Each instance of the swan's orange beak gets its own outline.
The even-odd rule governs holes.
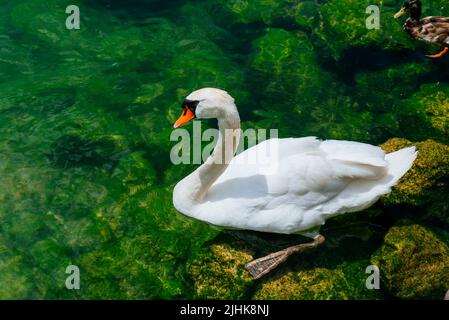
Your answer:
[[[187,107],[184,107],[183,113],[181,115],[175,123],[173,127],[176,128],[177,128],[187,123],[191,120],[195,118],[195,114]]]

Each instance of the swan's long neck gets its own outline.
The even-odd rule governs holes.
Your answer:
[[[212,154],[200,167],[185,178],[175,187],[175,192],[174,197],[179,207],[189,207],[201,202],[204,198],[207,192],[213,184],[227,168],[237,149],[240,137],[240,119],[237,111],[229,113],[218,119],[219,135],[217,142]]]

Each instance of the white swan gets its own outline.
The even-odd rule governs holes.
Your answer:
[[[324,241],[324,237],[319,234],[319,229],[327,219],[343,213],[363,210],[371,205],[381,196],[387,194],[412,165],[417,155],[413,146],[386,155],[379,147],[357,142],[329,140],[322,141],[314,137],[278,139],[269,139],[233,157],[239,142],[240,128],[240,118],[232,97],[225,91],[213,88],[204,88],[191,93],[183,103],[183,113],[174,126],[176,128],[195,118],[217,118],[220,134],[212,155],[197,169],[178,183],[173,190],[173,203],[176,209],[187,216],[215,225],[223,227],[287,234],[300,234],[315,239],[311,243],[297,245],[253,261],[245,266],[255,279],[263,276],[282,262],[293,252],[318,245]],[[257,163],[261,157],[269,157],[269,165]]]

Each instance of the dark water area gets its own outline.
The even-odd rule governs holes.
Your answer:
[[[413,141],[434,140],[442,144],[448,144],[449,64],[448,59],[430,60],[423,55],[439,51],[439,47],[415,41],[402,31],[402,22],[391,18],[403,1],[382,1],[380,30],[367,30],[365,8],[372,3],[364,0],[295,1],[205,0],[201,1],[16,0],[0,3],[0,299],[156,299],[214,297],[201,289],[192,267],[211,244],[250,242],[256,254],[294,242],[298,238],[222,230],[180,215],[172,206],[172,191],[175,184],[194,169],[197,165],[173,165],[170,160],[172,126],[181,111],[180,104],[191,91],[205,86],[226,89],[235,98],[243,128],[278,129],[280,137],[316,136],[323,139],[341,139],[380,144],[395,136]],[[383,237],[396,219],[366,215],[347,224],[331,223],[327,230],[337,239],[321,252],[296,257],[280,273],[286,272],[296,263],[305,270],[316,270],[311,260],[322,261],[320,268],[356,274],[363,285],[364,271],[372,253],[380,247]],[[385,298],[391,293],[375,293],[360,289],[352,295],[339,294],[342,288],[328,287],[329,295],[303,297],[352,299]],[[65,268],[72,264],[79,266],[81,274],[81,290],[67,290]],[[80,6],[81,30],[67,30],[65,8],[71,4]],[[230,297],[264,298],[258,283],[245,286],[244,293]],[[433,8],[425,7],[427,13],[449,14],[449,3],[435,1]],[[215,121],[207,121],[205,127],[215,127]]]

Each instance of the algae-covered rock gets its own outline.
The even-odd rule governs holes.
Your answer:
[[[431,76],[431,73],[435,71],[432,65],[424,62],[403,63],[398,65],[395,65],[385,69],[373,71],[364,71],[355,75],[355,80],[357,88],[357,93],[360,101],[364,101],[369,110],[376,112],[382,112],[397,113],[397,108],[403,108],[397,106],[397,100],[407,98],[418,90],[420,85],[420,79],[425,79]]]
[[[401,127],[406,134],[413,139],[418,140],[431,136],[433,136],[440,141],[447,142],[449,138],[449,85],[438,83],[433,83],[429,84],[423,84],[415,94],[408,99],[404,101],[400,113],[402,114]]]
[[[188,219],[178,214],[172,206],[167,206],[166,203],[171,203],[172,196],[170,190],[151,188],[129,188],[129,195],[125,194],[115,202],[105,206],[96,213],[97,219],[108,226],[112,236],[92,250],[81,255],[74,261],[84,272],[84,284],[83,296],[93,299],[158,299],[186,297],[187,290],[184,283],[185,274],[184,269],[186,257],[197,254],[201,245],[216,235],[217,231],[212,229],[207,225],[192,219]],[[140,161],[138,157],[132,161]]]
[[[288,273],[262,283],[260,287],[254,295],[253,299],[298,300],[332,300],[365,299],[374,299],[379,298],[377,290],[371,290],[367,289],[365,283],[368,275],[365,272],[368,265],[370,265],[368,260],[344,263],[332,268],[324,268],[318,266],[312,269]]]
[[[445,222],[449,222],[449,213],[447,201],[447,196],[449,189],[447,182],[449,171],[449,146],[444,145],[431,140],[427,140],[423,142],[412,143],[404,139],[394,138],[381,145],[384,150],[388,152],[392,152],[407,146],[413,145],[417,147],[418,154],[417,158],[411,168],[393,189],[391,193],[383,198],[383,202],[387,205],[395,205],[406,204],[420,207],[426,212],[425,217],[432,219],[437,219]]]
[[[20,255],[16,255],[12,248],[9,248],[4,244],[6,239],[1,238],[0,253],[0,282],[3,284],[0,287],[0,299],[4,300],[11,299],[25,299],[30,298],[30,293],[34,289],[26,274],[23,273],[24,268],[24,258]]]
[[[216,243],[209,246],[206,251],[187,266],[188,274],[193,282],[194,294],[196,298],[209,299],[240,299],[245,297],[246,291],[254,282],[248,272],[244,269],[244,265],[252,260],[252,253],[247,249],[225,243]]]
[[[291,14],[298,25],[304,28],[311,29],[319,20],[319,7],[317,3],[313,1],[300,1],[290,12]]]
[[[396,50],[406,48],[412,48],[416,43],[402,29],[402,22],[396,21],[393,17],[394,13],[399,9],[394,6],[380,3],[374,3],[369,0],[330,0],[323,4],[319,9],[322,19],[319,27],[315,31],[321,48],[327,48],[335,60],[339,60],[343,52],[352,48],[368,48],[377,46],[385,50]],[[378,5],[380,10],[380,29],[368,29],[366,26],[366,19],[370,16],[366,12],[366,8],[374,4]]]
[[[278,76],[284,75],[289,76],[307,74],[319,68],[315,60],[313,47],[306,34],[302,32],[291,33],[282,29],[274,28],[269,28],[264,36],[255,40],[253,43],[255,53],[252,65],[254,69],[263,72],[269,72]],[[319,81],[319,79],[311,79],[311,81]]]
[[[330,139],[340,139],[365,140],[369,139],[367,125],[375,122],[371,113],[362,109],[359,103],[346,95],[345,86],[338,85],[334,76],[320,65],[313,46],[307,35],[302,32],[288,32],[282,29],[274,28],[268,28],[266,34],[253,42],[254,52],[251,66],[255,73],[251,78],[251,84],[254,88],[254,98],[259,101],[258,108],[252,112],[264,119],[257,125],[273,128],[282,128],[282,134],[288,133],[299,136],[314,135]],[[276,115],[273,116],[272,108],[276,108]]]
[[[152,69],[157,69],[162,68],[177,51],[182,35],[179,29],[167,19],[153,17],[145,20],[146,27],[142,28],[124,25],[121,22],[119,27],[115,30],[103,33],[99,39],[99,43],[95,45],[96,51],[96,59],[101,61],[112,62],[119,65],[120,69],[131,70],[143,65],[148,66]]]
[[[30,2],[23,2],[14,7],[11,13],[11,21],[18,30],[34,35],[37,39],[54,44],[60,42],[62,38],[62,35],[66,29],[63,20],[58,20],[58,14],[63,18],[65,14],[65,7],[59,4],[58,1],[53,0],[47,1],[42,1],[37,0]]]
[[[406,299],[436,299],[441,300],[445,293],[449,284],[449,248],[447,244],[449,237],[448,233],[444,232],[446,243],[435,233],[425,227],[415,224],[408,225],[404,224],[400,224],[391,228],[386,235],[384,243],[380,249],[372,256],[371,261],[380,268],[382,283],[390,293],[396,297]]]
[[[323,245],[312,250],[307,250],[289,257],[288,261],[279,267],[270,274],[262,278],[253,296],[256,299],[318,299],[322,300],[331,299],[345,300],[350,299],[378,299],[382,297],[382,291],[375,289],[367,289],[366,282],[369,275],[366,271],[371,264],[369,260],[370,256],[378,244],[380,237],[371,235],[361,237],[355,234],[351,234],[351,230],[358,226],[349,226],[345,229],[337,228],[331,230],[323,231],[327,240]]]
[[[290,0],[285,1],[267,0],[221,0],[217,2],[229,14],[236,23],[243,23],[245,24],[257,22],[261,22],[268,24],[281,20],[287,13],[288,5],[295,2]]]

